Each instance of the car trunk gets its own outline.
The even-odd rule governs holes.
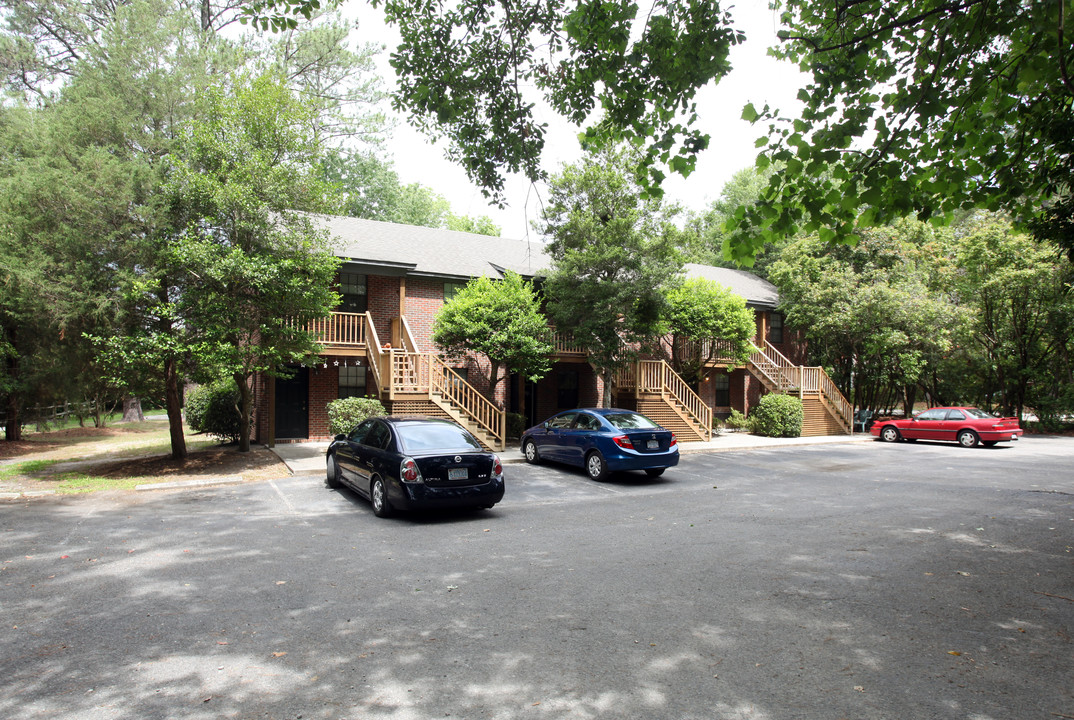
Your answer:
[[[476,485],[488,483],[492,476],[493,458],[490,454],[466,452],[449,453],[424,456],[414,456],[425,483],[434,487],[450,487]]]

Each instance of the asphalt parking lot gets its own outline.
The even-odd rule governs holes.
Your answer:
[[[888,718],[1074,718],[1074,439],[1033,437],[1011,445],[969,451],[952,445],[861,443],[691,455],[657,481],[633,473],[593,484],[578,470],[510,465],[507,498],[492,511],[376,519],[365,501],[346,491],[327,490],[320,475],[191,491],[25,500],[0,504],[0,605],[5,623],[0,646],[0,716],[15,718],[673,718],[677,719]]]

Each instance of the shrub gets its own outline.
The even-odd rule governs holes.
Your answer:
[[[744,414],[733,408],[729,416],[724,422],[727,427],[733,430],[745,429],[749,427],[749,421]]]
[[[333,435],[349,433],[359,423],[371,417],[386,415],[386,410],[379,400],[372,398],[348,397],[331,401],[327,405],[327,411],[329,422],[329,432]]]
[[[778,394],[768,394],[763,397],[758,405],[751,410],[749,421],[751,432],[770,437],[800,437],[804,416],[803,406],[800,399],[790,395]]]
[[[218,380],[209,385],[195,387],[186,393],[185,406],[185,418],[190,428],[196,432],[207,434],[224,442],[237,442],[240,436],[241,418],[238,408],[240,400],[239,392],[232,379]]]
[[[519,413],[509,413],[506,414],[506,431],[507,437],[516,439],[521,437],[526,428],[526,420],[524,415]]]

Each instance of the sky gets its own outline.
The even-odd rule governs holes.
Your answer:
[[[732,72],[717,85],[706,87],[697,96],[699,127],[711,136],[710,147],[699,156],[696,169],[687,179],[672,173],[664,183],[666,199],[698,212],[718,197],[725,183],[739,170],[753,165],[757,152],[755,142],[767,129],[762,126],[753,126],[741,119],[742,107],[751,102],[760,109],[765,103],[792,114],[801,106],[795,96],[806,81],[795,66],[766,56],[767,48],[777,44],[778,12],[769,9],[769,0],[743,0],[729,8],[736,28],[745,31],[747,41],[731,49]],[[429,139],[400,120],[387,147],[403,184],[419,182],[449,199],[454,213],[475,216],[487,215],[501,227],[503,237],[519,239],[540,239],[531,224],[539,216],[542,200],[547,197],[546,188],[533,185],[521,176],[508,177],[505,194],[508,205],[504,210],[488,204],[478,188],[470,182],[461,168],[444,158],[444,144],[433,145]],[[551,173],[581,156],[576,137],[578,130],[550,112],[537,119],[550,125],[542,166]],[[357,13],[359,25],[357,41],[383,43],[391,49],[398,39],[395,29],[384,25],[380,13],[361,1],[348,3]],[[384,52],[379,62],[389,87],[395,79]]]

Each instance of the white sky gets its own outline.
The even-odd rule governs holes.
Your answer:
[[[795,115],[800,103],[794,98],[805,79],[794,66],[766,56],[767,47],[777,44],[778,12],[769,9],[769,0],[743,0],[729,8],[737,28],[746,32],[746,42],[731,49],[732,72],[718,84],[701,90],[697,98],[700,128],[712,136],[709,149],[700,155],[695,172],[687,179],[672,173],[664,183],[666,198],[692,210],[700,210],[719,196],[724,184],[739,170],[753,164],[757,154],[754,141],[765,134],[765,126],[753,126],[740,119],[743,106],[752,101],[759,110],[766,103]],[[489,215],[502,229],[502,236],[512,238],[537,237],[530,224],[539,216],[541,199],[546,198],[546,188],[533,186],[521,176],[508,177],[506,189],[507,208],[502,210],[489,205],[478,189],[470,183],[462,169],[444,158],[443,145],[434,146],[429,139],[400,120],[388,148],[402,183],[418,182],[431,188],[449,200],[454,213],[476,216]],[[574,161],[581,155],[576,138],[577,130],[551,113],[537,120],[549,123],[543,166],[553,173],[564,163]],[[395,29],[384,25],[380,13],[363,2],[352,0],[345,8],[359,17],[358,41],[383,43],[392,49],[399,40]],[[394,84],[394,73],[387,64],[387,50],[380,59],[386,83]]]

